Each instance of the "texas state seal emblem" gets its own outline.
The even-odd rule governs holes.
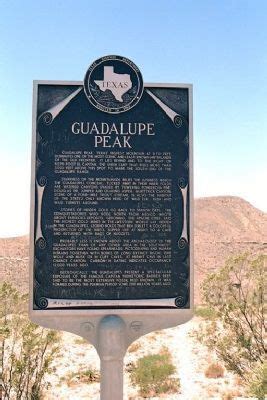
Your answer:
[[[85,76],[84,83],[84,91],[90,103],[98,109],[104,112],[114,114],[128,111],[138,103],[142,96],[143,90],[143,81],[142,76],[137,66],[132,61],[127,58],[115,55],[111,55],[97,59],[89,68]]]

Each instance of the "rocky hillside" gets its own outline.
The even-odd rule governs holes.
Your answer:
[[[231,256],[246,252],[259,253],[266,251],[267,237],[267,214],[255,208],[248,202],[238,197],[222,196],[216,197],[202,198],[195,200],[195,227],[194,246],[195,260],[194,264],[195,270],[195,296],[197,304],[201,301],[199,291],[200,285],[206,275],[224,265],[225,260]]]
[[[29,243],[28,236],[0,239],[0,282],[5,281],[11,282],[13,284],[23,292],[28,292],[29,282],[29,276],[28,272],[29,268]]]
[[[208,272],[215,270],[224,264],[224,262],[228,257],[242,252],[249,251],[257,253],[262,252],[266,249],[267,235],[267,215],[254,207],[243,199],[235,197],[224,196],[222,197],[212,197],[195,199],[195,236],[194,240],[195,250],[195,297],[197,302],[200,302],[199,288],[201,283]],[[28,236],[14,238],[0,239],[0,281],[6,280],[12,282],[24,292],[28,292]]]

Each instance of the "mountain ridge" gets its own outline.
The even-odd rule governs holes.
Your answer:
[[[240,253],[249,252],[257,254],[262,253],[266,250],[267,227],[267,214],[258,209],[242,198],[233,196],[214,196],[210,197],[195,198],[194,203],[194,241],[195,297],[196,303],[201,302],[200,287],[203,280],[208,273],[216,270],[223,265],[226,259]],[[29,268],[29,237],[26,235],[9,238],[0,238],[0,281],[6,281],[11,282],[23,292],[28,292]]]

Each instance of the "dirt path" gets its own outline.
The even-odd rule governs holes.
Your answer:
[[[177,399],[180,398],[184,400],[190,400],[199,399],[202,391],[201,383],[202,375],[197,370],[197,361],[192,340],[190,340],[188,336],[190,331],[192,328],[192,324],[188,323],[181,326],[175,330],[175,337],[174,337],[176,345],[173,359],[175,364],[178,365],[181,388],[182,395],[177,397]]]

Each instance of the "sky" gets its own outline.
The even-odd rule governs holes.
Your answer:
[[[110,1],[64,0],[29,1],[0,0],[0,175],[1,183],[0,206],[0,237],[24,235],[29,233],[32,105],[32,83],[33,79],[46,80],[83,80],[86,71],[95,59],[110,54],[122,55],[134,61],[141,71],[145,82],[193,83],[194,125],[194,187],[195,197],[223,195],[240,196],[256,207],[267,211],[266,187],[267,169],[266,144],[267,54],[267,2],[263,0],[145,0],[114,0]]]

